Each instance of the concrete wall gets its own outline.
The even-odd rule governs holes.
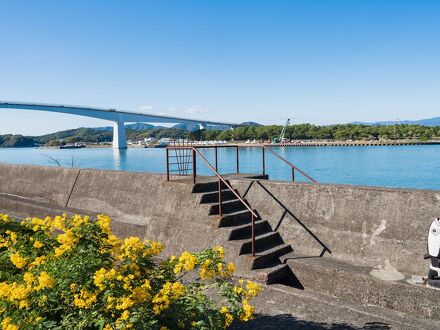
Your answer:
[[[79,169],[66,169],[55,167],[47,167],[0,164],[0,212],[21,216],[44,216],[62,213],[109,214],[114,220],[112,226],[116,234],[123,237],[137,235],[144,239],[158,240],[164,243],[168,254],[176,254],[186,250],[196,251],[219,244],[224,246],[228,235],[216,226],[215,218],[209,216],[208,205],[199,205],[200,195],[191,193],[192,184],[179,182],[167,182],[164,175],[113,171]]]
[[[321,248],[314,239],[287,214],[279,225],[282,214],[287,209],[322,240],[332,251],[331,258],[371,267],[391,267],[408,274],[426,272],[427,262],[422,259],[426,249],[426,234],[432,218],[440,215],[440,191],[431,191],[373,188],[337,185],[314,185],[286,182],[273,182],[262,180],[254,183],[247,193],[246,198],[262,217],[269,220],[273,228],[277,227],[286,243],[292,244],[296,253],[310,256],[319,254]],[[13,165],[0,164],[0,193],[16,195],[41,203],[40,213],[49,209],[50,205],[61,211],[65,207],[70,210],[83,210],[94,213],[105,213],[115,218],[114,228],[122,236],[135,234],[144,238],[160,240],[166,244],[168,253],[178,253],[184,250],[198,250],[218,244],[226,245],[225,231],[217,228],[214,217],[208,217],[208,206],[199,204],[199,194],[191,194],[192,184],[182,182],[167,182],[162,175],[126,172]],[[231,180],[232,184],[244,194],[251,184],[250,180]],[[11,212],[11,202],[0,198],[0,212]],[[275,197],[283,206],[277,203]]]
[[[72,169],[51,167],[20,165],[12,165],[0,164],[0,192],[53,203],[62,206],[66,205],[71,191],[79,172],[79,169]]]
[[[279,230],[285,242],[291,244],[297,253],[310,256],[319,254],[321,247],[290,215],[286,215],[280,225],[279,222],[285,209],[289,210],[293,215],[303,223],[332,250],[331,258],[372,267],[391,267],[408,274],[425,274],[428,264],[422,257],[426,252],[426,237],[432,218],[440,216],[440,191],[375,188],[343,185],[311,184],[266,181],[254,182],[250,188],[251,181],[237,180],[231,182],[243,194],[248,190],[246,197],[252,206],[256,208],[262,217],[269,220],[274,229],[279,223]],[[276,202],[275,196],[283,206]]]

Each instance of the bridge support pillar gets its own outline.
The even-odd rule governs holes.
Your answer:
[[[120,118],[116,121],[114,121],[113,132],[113,149],[127,149],[126,133],[125,128],[124,121]]]

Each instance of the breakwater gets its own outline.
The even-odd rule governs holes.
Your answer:
[[[326,146],[330,147],[347,146],[398,146],[421,145],[440,145],[440,141],[425,141],[403,140],[391,140],[389,141],[309,141],[295,142],[281,143],[271,144],[271,146],[284,147],[321,147]]]
[[[440,319],[440,303],[437,291],[408,284],[411,274],[423,275],[427,273],[428,262],[423,259],[426,249],[427,231],[432,218],[440,215],[440,191],[383,188],[341,185],[277,182],[241,178],[230,180],[231,185],[237,190],[282,239],[294,249],[293,255],[287,255],[285,261],[291,268],[301,285],[310,289],[365,304],[372,304],[394,309],[418,316]],[[237,264],[237,276],[249,277],[251,271],[244,266],[249,256],[239,256],[241,243],[230,239],[230,229],[219,226],[219,221],[215,215],[210,216],[213,205],[200,203],[204,195],[195,192],[191,180],[173,180],[166,182],[165,175],[117,171],[0,164],[0,213],[9,213],[21,217],[64,213],[96,214],[105,213],[115,219],[111,226],[117,235],[123,237],[135,235],[145,239],[159,240],[166,245],[166,254],[177,254],[186,250],[195,251],[216,245],[224,246],[227,257]],[[321,258],[322,246],[318,240],[332,251]]]
[[[440,215],[440,191],[436,191],[322,184],[311,184],[287,182],[257,181],[241,179],[230,181],[261,215],[270,220],[273,227],[281,231],[287,242],[294,244],[296,251],[309,255],[318,253],[320,247],[298,224],[292,214],[332,248],[331,258],[353,262],[372,267],[390,262],[397,270],[408,273],[425,272],[426,264],[423,259],[426,248],[426,235],[431,219]],[[198,206],[200,196],[192,193],[192,184],[186,181],[166,182],[165,175],[129,172],[82,169],[67,169],[51,167],[0,164],[0,210],[26,214],[28,203],[44,205],[41,209],[31,209],[37,213],[52,208],[59,210],[67,208],[95,213],[105,213],[117,219],[142,236],[161,240],[174,252],[184,249],[200,249],[225,240],[212,221],[207,218],[207,212],[203,205]],[[13,203],[9,201],[14,198],[20,198]],[[287,209],[290,213],[282,216]],[[25,204],[19,209],[20,202]]]

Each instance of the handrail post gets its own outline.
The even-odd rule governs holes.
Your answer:
[[[292,180],[294,183],[295,179],[295,173],[294,172],[295,168],[293,167],[291,168],[292,172]]]
[[[251,231],[252,229],[252,257],[255,257],[255,218],[253,214],[251,214],[252,227]]]
[[[195,185],[196,181],[196,177],[197,175],[196,168],[196,155],[195,148],[193,148],[192,151],[192,156],[193,160],[192,158],[193,174],[193,182]]]
[[[215,170],[218,171],[218,148],[216,144],[215,147]]]
[[[239,174],[239,148],[237,144],[236,149],[236,173]]]
[[[262,149],[262,175],[265,175],[265,147],[263,144]]]
[[[221,219],[222,215],[222,191],[221,187],[222,183],[220,178],[219,176],[218,185],[218,197],[219,205],[218,203],[219,216]]]
[[[166,179],[168,182],[170,178],[169,173],[169,150],[170,149],[166,148]]]

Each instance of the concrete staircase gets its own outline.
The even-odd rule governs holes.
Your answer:
[[[222,187],[222,216],[218,218],[218,227],[228,231],[229,233],[228,240],[238,245],[239,263],[243,263],[251,272],[250,277],[269,284],[288,284],[295,280],[289,265],[281,263],[280,258],[294,251],[291,245],[285,244],[282,238],[278,232],[274,231],[268,221],[257,217],[255,224],[255,257],[251,257],[252,241],[252,228],[251,213],[234,194],[234,193],[225,187]],[[201,194],[199,201],[201,204],[205,204],[209,206],[209,216],[219,216],[219,210],[218,181],[209,181],[194,184],[192,192]],[[257,210],[253,211],[258,214]]]

